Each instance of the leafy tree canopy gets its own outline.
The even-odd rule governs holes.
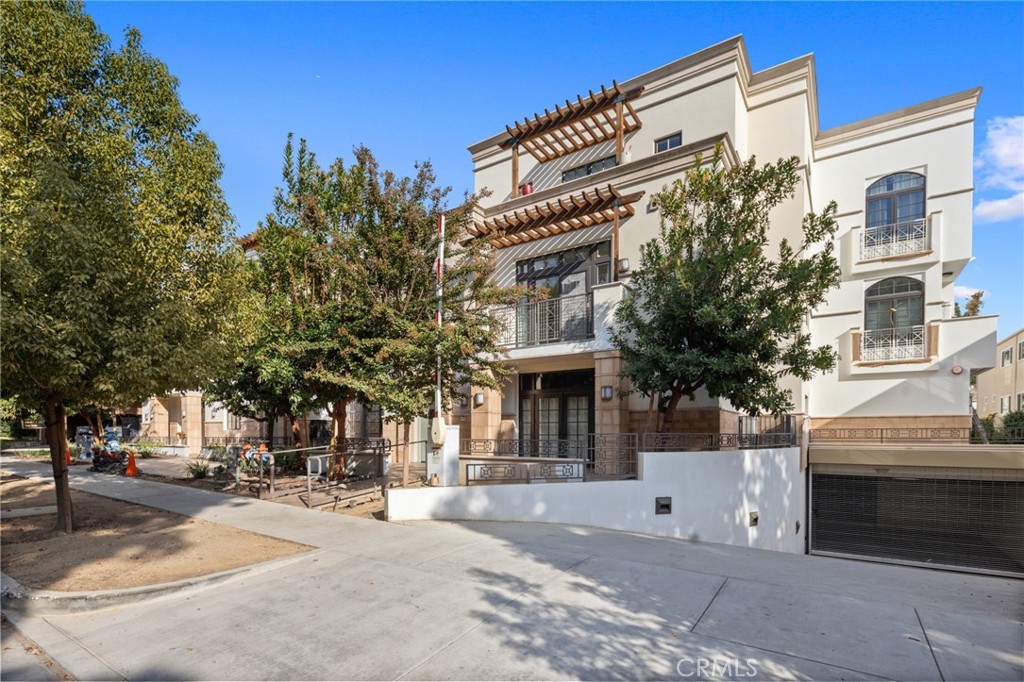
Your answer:
[[[954,318],[979,316],[984,303],[983,298],[986,292],[980,290],[974,292],[970,295],[964,308],[962,309],[958,301],[954,301]]]
[[[814,347],[803,323],[807,312],[824,301],[827,291],[838,284],[840,271],[833,253],[835,203],[802,218],[797,244],[781,238],[774,258],[769,255],[772,210],[793,196],[799,179],[797,157],[758,167],[753,158],[734,166],[726,162],[720,147],[707,164],[698,156],[696,166],[654,198],[661,214],[660,237],[642,246],[640,268],[633,274],[629,293],[617,310],[612,338],[623,354],[623,373],[643,395],[656,396],[665,415],[663,430],[670,429],[680,398],[693,398],[703,387],[712,398],[727,398],[735,408],[750,413],[781,413],[792,409],[792,398],[778,380],[789,373],[807,381],[814,372],[833,368],[836,356],[830,345]]]
[[[289,135],[283,169],[283,185],[275,194],[274,211],[257,227],[258,255],[252,262],[254,292],[265,312],[257,335],[239,361],[234,379],[216,389],[220,396],[235,391],[235,399],[250,406],[267,405],[267,390],[276,402],[294,408],[325,407],[335,416],[337,436],[343,436],[346,405],[352,400],[379,405],[396,419],[407,422],[431,409],[438,353],[441,359],[446,401],[449,405],[461,383],[495,386],[503,370],[496,361],[498,351],[486,307],[513,299],[516,291],[493,286],[488,279],[491,264],[485,243],[464,241],[476,198],[470,197],[451,210],[444,202],[450,190],[438,186],[429,163],[418,165],[414,177],[402,177],[382,169],[366,147],[354,149],[354,162],[347,167],[340,158],[325,170],[301,139],[296,149]],[[434,265],[438,247],[437,218],[443,212],[447,218],[444,314],[441,328],[435,324],[436,280]]]
[[[215,147],[178,100],[177,83],[164,64],[144,51],[138,31],[127,29],[123,48],[114,51],[79,2],[16,2],[6,3],[0,17],[3,35],[0,74],[0,231],[2,238],[2,350],[3,393],[44,408],[58,488],[60,527],[71,530],[71,513],[63,459],[65,410],[68,406],[129,404],[149,395],[201,385],[230,358],[241,258],[230,242],[231,217],[219,186],[221,166]]]

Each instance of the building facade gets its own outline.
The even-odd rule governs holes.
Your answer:
[[[1011,411],[1024,410],[1024,327],[998,342],[995,349],[994,366],[978,374],[976,380],[976,407],[978,415],[982,417],[993,415],[999,416]]]
[[[771,240],[796,237],[804,215],[834,200],[839,204],[836,252],[842,271],[842,284],[806,319],[815,344],[833,344],[840,358],[834,371],[805,382],[788,378],[796,413],[786,428],[970,428],[969,379],[972,369],[990,366],[996,326],[994,317],[952,318],[954,281],[971,258],[974,111],[981,89],[966,91],[829,130],[819,130],[813,55],[753,73],[742,38],[737,36],[633,79],[568,99],[471,146],[476,192],[488,191],[472,233],[495,246],[497,282],[545,292],[496,313],[502,322],[508,364],[515,374],[500,391],[471,387],[454,416],[465,438],[522,441],[577,440],[588,434],[643,432],[653,426],[650,400],[635,394],[620,398],[620,356],[608,337],[616,309],[639,262],[641,245],[658,236],[659,216],[650,198],[721,144],[728,163],[755,156],[766,162],[797,155],[803,177],[795,195],[772,213]],[[758,421],[705,394],[680,408],[674,428],[690,433],[739,433],[758,428]]]

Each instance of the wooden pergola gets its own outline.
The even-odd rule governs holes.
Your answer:
[[[613,241],[617,253],[619,219],[635,214],[634,204],[645,194],[642,190],[625,196],[609,183],[608,185],[551,200],[542,201],[530,206],[514,210],[478,221],[468,230],[474,237],[487,239],[497,249],[607,222],[615,222],[615,233]]]
[[[587,98],[578,97],[574,103],[567,99],[564,108],[558,104],[554,113],[545,108],[543,116],[535,113],[533,118],[505,126],[510,138],[503,146],[512,149],[512,197],[519,197],[519,147],[521,146],[542,163],[608,140],[616,140],[615,163],[621,163],[625,134],[639,129],[642,124],[630,101],[642,94],[642,87],[626,92],[614,80],[611,89],[601,86],[599,94],[590,90]]]

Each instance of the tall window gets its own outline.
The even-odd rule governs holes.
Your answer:
[[[1001,354],[1001,367],[1005,367],[1012,364],[1012,349],[1004,349]]]
[[[870,185],[867,191],[867,229],[869,230],[910,223],[925,217],[925,178],[921,174],[903,172],[891,175],[881,179]]]
[[[905,277],[895,277],[878,282],[867,289],[865,296],[865,330],[896,329],[923,325],[923,286],[920,281]]]

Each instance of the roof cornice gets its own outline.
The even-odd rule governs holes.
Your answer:
[[[875,134],[916,122],[925,121],[936,117],[964,110],[973,110],[976,106],[982,91],[981,86],[920,103],[819,132],[815,139],[815,148],[841,143],[856,139],[863,136]]]

